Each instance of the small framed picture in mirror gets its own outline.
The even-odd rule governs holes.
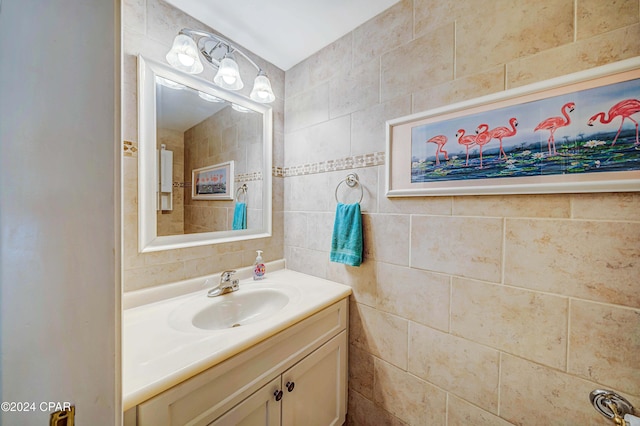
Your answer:
[[[232,200],[234,192],[234,160],[222,163],[208,166],[192,170],[192,199],[197,200]]]

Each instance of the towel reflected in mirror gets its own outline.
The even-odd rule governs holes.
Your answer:
[[[232,230],[240,230],[247,229],[247,207],[245,202],[236,202],[235,204],[233,221],[232,226]]]

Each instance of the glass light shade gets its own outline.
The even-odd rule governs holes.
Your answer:
[[[171,50],[167,53],[166,58],[167,62],[177,69],[192,74],[197,74],[202,72],[204,67],[199,58],[198,53],[198,49],[194,40],[190,37],[184,34],[178,34],[175,38]]]
[[[273,93],[270,82],[266,75],[260,73],[255,79],[253,88],[250,97],[253,100],[262,103],[270,103],[275,100],[275,96]]]
[[[244,85],[241,79],[237,63],[233,59],[229,54],[220,61],[219,69],[214,78],[214,83],[223,88],[230,90],[238,90],[242,89]]]

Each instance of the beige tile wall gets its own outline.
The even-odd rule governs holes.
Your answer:
[[[363,204],[365,262],[358,268],[328,262],[334,206],[334,188],[347,172],[337,171],[284,178],[285,255],[290,268],[345,283],[353,287],[350,333],[349,421],[354,425],[610,425],[591,407],[587,395],[595,388],[616,389],[640,407],[640,193],[580,194],[387,199],[384,194],[384,165],[356,169],[365,188]],[[286,72],[284,167],[384,150],[384,120],[640,55],[640,1],[634,0],[601,1],[597,0],[404,0]]]
[[[125,149],[123,156],[123,208],[124,212],[123,229],[123,248],[124,290],[129,291],[218,272],[225,269],[249,266],[254,262],[256,249],[264,250],[263,258],[268,261],[283,258],[283,198],[284,183],[282,178],[273,177],[273,236],[269,238],[217,245],[174,250],[145,254],[138,253],[137,228],[137,148],[138,135],[137,104],[137,54],[159,62],[165,62],[164,57],[178,31],[183,28],[212,30],[161,0],[125,0],[122,5],[123,9],[123,136]],[[270,78],[276,99],[272,105],[274,113],[274,165],[283,164],[284,100],[284,72],[253,54],[252,58],[264,69]],[[238,57],[243,80],[252,81],[255,76],[250,65]],[[214,74],[208,67],[201,76],[211,80]],[[248,96],[252,85],[246,84],[242,93]],[[223,220],[228,222],[227,214]]]

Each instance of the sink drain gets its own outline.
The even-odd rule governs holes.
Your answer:
[[[235,324],[234,324],[231,326],[232,328],[241,326],[241,324],[237,323]]]

